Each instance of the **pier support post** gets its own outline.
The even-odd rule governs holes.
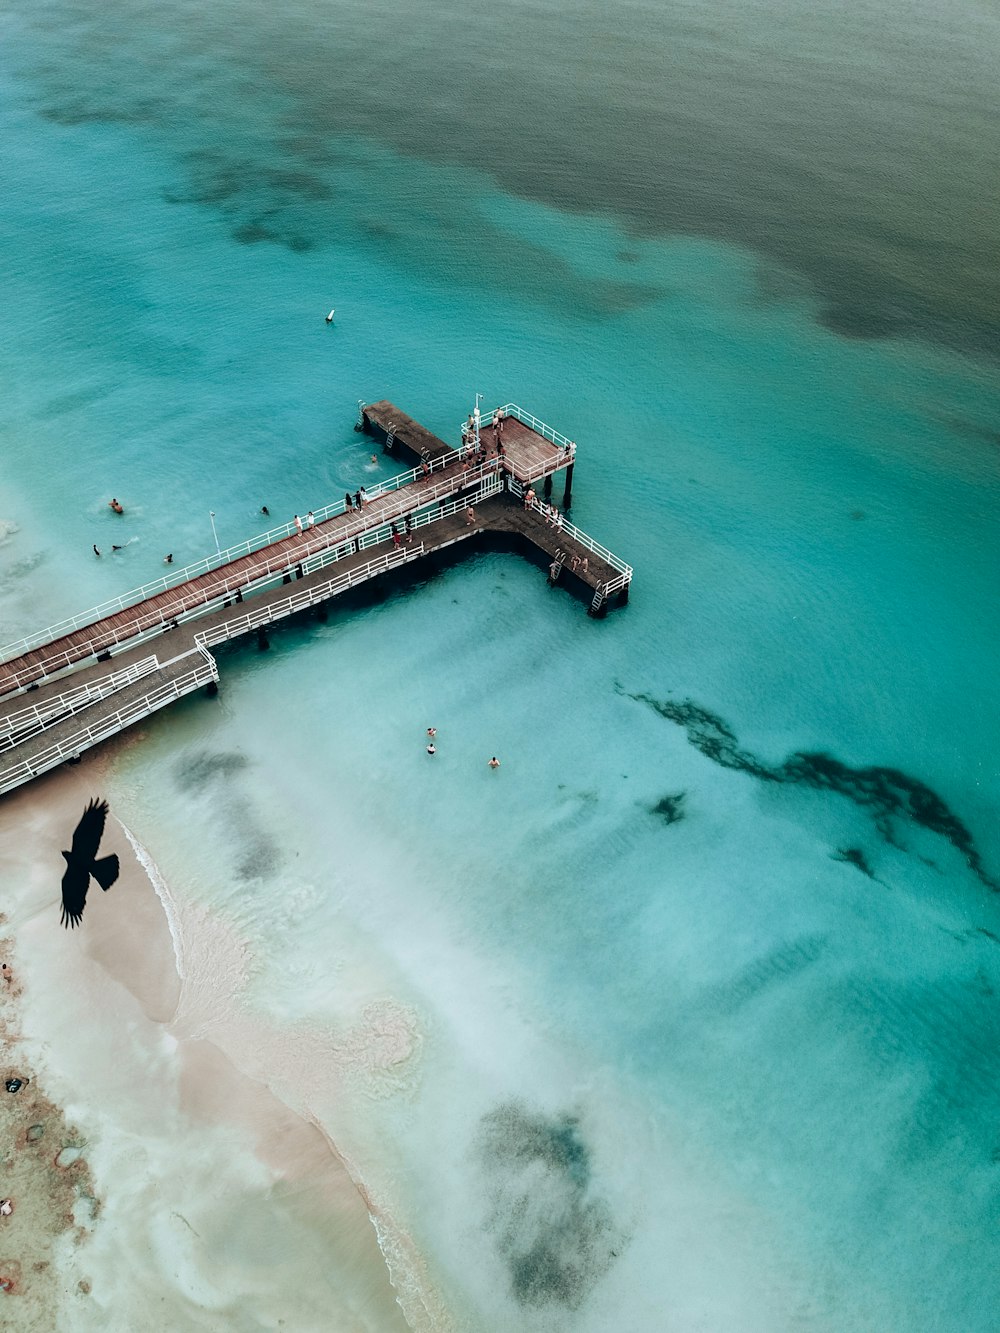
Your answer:
[[[213,680],[208,683],[206,687],[206,693],[207,697],[212,698],[216,697],[219,691],[218,682]]]
[[[567,509],[571,506],[573,474],[575,463],[570,463],[566,470],[563,500],[563,507]]]
[[[629,599],[629,592],[630,584],[627,582],[618,594],[617,603],[619,606],[627,604]]]
[[[543,490],[544,496],[547,500],[551,498],[553,486],[553,481],[552,474],[548,473],[544,479]]]
[[[267,651],[270,646],[268,635],[264,628],[259,628],[257,632],[257,642],[259,651]]]

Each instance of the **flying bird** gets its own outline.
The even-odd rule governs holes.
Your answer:
[[[92,799],[86,807],[73,835],[71,851],[61,851],[68,865],[62,879],[62,908],[61,923],[67,928],[74,928],[81,922],[91,875],[106,892],[119,876],[119,859],[115,853],[96,860],[108,812],[107,801],[96,801]]]

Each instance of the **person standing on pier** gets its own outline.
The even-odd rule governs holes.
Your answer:
[[[363,511],[367,498],[364,487],[362,485],[355,494],[355,504],[358,510]]]
[[[412,514],[407,513],[404,521],[406,537],[407,542],[412,542],[412,535],[413,521]]]
[[[303,531],[303,525],[302,520],[298,514],[294,514],[294,523],[297,531],[300,535]]]
[[[475,522],[475,513],[474,508],[470,505],[466,511],[466,526],[472,526]]]
[[[314,511],[308,511],[305,522],[306,528],[310,528],[315,525]]]
[[[353,498],[350,492],[345,492],[345,512],[352,511],[353,509]]]

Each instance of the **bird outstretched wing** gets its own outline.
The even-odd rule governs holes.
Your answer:
[[[73,835],[70,855],[71,861],[79,861],[89,866],[96,858],[106,821],[108,810],[106,801],[97,801],[92,799],[86,807]]]

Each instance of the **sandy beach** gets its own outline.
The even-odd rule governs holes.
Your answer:
[[[110,817],[101,851],[120,856],[121,877],[107,894],[92,885],[81,928],[66,932],[59,924],[60,855],[88,798],[102,793],[100,763],[92,759],[5,799],[0,808],[0,881],[8,887],[2,949],[13,975],[0,994],[4,1077],[31,1078],[17,1094],[2,1093],[0,1112],[5,1155],[1,1196],[13,1198],[14,1212],[0,1219],[0,1271],[22,1328],[142,1327],[155,1303],[163,1327],[388,1330],[406,1328],[362,1191],[307,1107],[289,1108],[264,1081],[280,1065],[279,1040],[240,1021],[218,1027],[228,1049],[206,1036],[216,1014],[220,982],[236,993],[242,984],[240,944],[207,924],[191,958],[177,957],[180,924],[173,922],[123,828]],[[328,1069],[313,1091],[332,1092]],[[407,1054],[389,1050],[388,1063]]]

